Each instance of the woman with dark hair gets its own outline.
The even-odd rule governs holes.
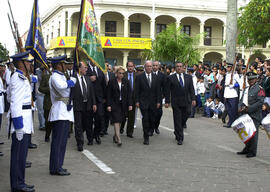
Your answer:
[[[132,93],[130,84],[128,80],[123,78],[125,72],[124,68],[120,67],[116,70],[116,78],[109,81],[107,91],[107,110],[112,113],[111,114],[111,118],[112,116],[111,122],[114,124],[115,134],[113,137],[114,144],[115,142],[119,146],[123,145],[122,144],[120,136],[120,128],[121,124],[126,117],[128,112],[132,110]]]

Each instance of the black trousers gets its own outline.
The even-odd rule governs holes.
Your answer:
[[[155,115],[152,114],[155,114],[156,110],[157,109],[153,109],[149,108],[147,109],[139,109],[141,110],[142,118],[142,123],[144,135],[144,138],[147,139],[149,138],[149,132],[150,132],[154,129],[155,123]]]
[[[83,134],[85,130],[86,132],[87,138],[89,142],[93,140],[93,112],[91,111],[87,111],[86,108],[86,103],[83,107],[85,108],[81,111],[74,111],[74,117],[75,123],[74,121],[75,134],[75,138],[77,142],[77,146],[83,146],[84,142],[84,136]]]
[[[154,129],[158,129],[159,127],[161,118],[163,113],[162,106],[160,108],[156,109],[155,118],[154,122],[155,120],[154,126],[152,132],[154,132]]]
[[[130,111],[128,111],[127,123],[127,127],[126,131],[127,135],[133,135],[134,130],[135,116],[135,111],[136,109],[135,102],[132,107],[132,110]],[[121,129],[124,129],[126,122],[126,118],[124,118],[124,120],[121,124]]]
[[[25,134],[24,133],[23,138],[20,142],[16,137],[16,133],[14,132],[12,135],[11,153],[10,166],[10,180],[11,188],[14,189],[21,189],[26,186],[25,181],[25,165],[27,156],[28,148],[28,143],[29,135],[31,134]]]
[[[94,131],[93,136],[95,137],[99,136],[101,131],[104,130],[105,125],[104,116],[105,113],[104,108],[104,104],[102,103],[98,103],[96,104],[97,106],[97,110],[95,114],[94,112]]]
[[[248,153],[250,153],[256,155],[257,151],[258,138],[259,130],[260,122],[258,122],[253,119],[253,121],[255,125],[256,129],[256,133],[255,133],[254,137],[245,144],[245,148],[242,150]]]
[[[60,120],[52,122],[53,125],[52,134],[51,150],[50,155],[50,163],[49,168],[50,172],[54,172],[52,173],[58,172],[63,170],[62,166],[63,166],[66,149],[67,142],[68,136],[68,132],[70,128],[70,122],[67,120]]]
[[[183,127],[186,122],[188,116],[188,112],[187,108],[191,106],[186,107],[178,106],[174,106],[172,107],[173,111],[174,128],[174,132],[177,141],[182,141],[184,140],[184,136]]]
[[[48,121],[49,114],[50,110],[44,110],[45,125],[45,126],[46,131],[45,138],[49,138],[51,134],[52,127],[52,123]]]

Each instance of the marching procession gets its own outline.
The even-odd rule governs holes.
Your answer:
[[[156,135],[162,135],[160,129],[165,127],[160,124],[165,112],[172,121],[171,127],[165,129],[172,131],[174,146],[181,150],[185,147],[186,141],[185,137],[186,131],[195,128],[189,125],[187,120],[199,117],[198,121],[207,121],[211,118],[223,128],[232,129],[240,139],[245,146],[235,154],[249,158],[257,157],[258,142],[260,129],[263,129],[270,139],[270,58],[264,60],[258,56],[254,61],[242,59],[239,55],[235,56],[233,64],[227,61],[211,63],[199,61],[191,64],[187,62],[174,60],[172,64],[157,60],[150,60],[144,59],[143,65],[137,65],[133,60],[127,60],[124,66],[116,64],[112,66],[109,61],[105,59],[103,51],[92,0],[82,0],[75,48],[72,55],[60,54],[48,58],[41,30],[41,23],[39,15],[38,1],[34,0],[33,10],[27,38],[23,47],[16,24],[12,28],[13,33],[17,48],[16,54],[8,56],[8,59],[0,60],[0,129],[6,129],[11,142],[10,155],[10,188],[12,192],[36,192],[35,186],[26,183],[26,168],[32,167],[28,153],[28,149],[39,149],[40,143],[35,143],[35,137],[36,125],[42,136],[42,141],[44,145],[50,144],[50,149],[48,166],[48,176],[70,176],[71,172],[64,165],[69,138],[75,137],[76,147],[76,154],[83,154],[88,147],[95,148],[102,145],[105,139],[112,131],[111,144],[114,148],[123,150],[128,143],[123,136],[124,134],[132,144],[139,143],[143,149],[153,146]],[[134,131],[138,127],[142,128],[142,142],[138,143]],[[0,158],[7,156],[6,152],[0,152]],[[0,141],[0,151],[5,143]],[[34,123],[37,118],[38,124]]]

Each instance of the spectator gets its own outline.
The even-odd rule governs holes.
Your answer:
[[[222,114],[225,110],[225,105],[221,102],[219,98],[216,98],[215,103],[215,107],[213,111],[214,115],[213,114],[213,119],[218,118],[216,117],[221,117]]]
[[[205,114],[204,115],[209,118],[212,116],[213,116],[213,110],[215,109],[215,105],[212,97],[209,97],[206,102],[205,105]]]
[[[201,76],[198,81],[197,84],[197,103],[198,103],[197,105],[199,108],[202,107],[202,103],[203,103],[205,102],[204,97],[205,90],[204,81],[204,77]]]
[[[268,103],[264,103],[262,106],[262,118],[266,117],[267,115],[267,113],[268,115],[270,111],[270,107]]]

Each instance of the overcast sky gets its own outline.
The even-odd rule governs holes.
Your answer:
[[[31,14],[34,1],[35,0],[9,0],[12,7],[14,18],[18,25],[20,35],[22,35],[28,30],[30,26]],[[15,42],[12,35],[8,19],[7,14],[9,11],[7,0],[0,0],[0,21],[1,25],[0,36],[0,41],[10,52],[10,54],[13,54],[15,50]],[[40,15],[42,16],[45,11],[49,8],[50,8],[54,1],[56,0],[39,0],[38,3],[39,3]]]

